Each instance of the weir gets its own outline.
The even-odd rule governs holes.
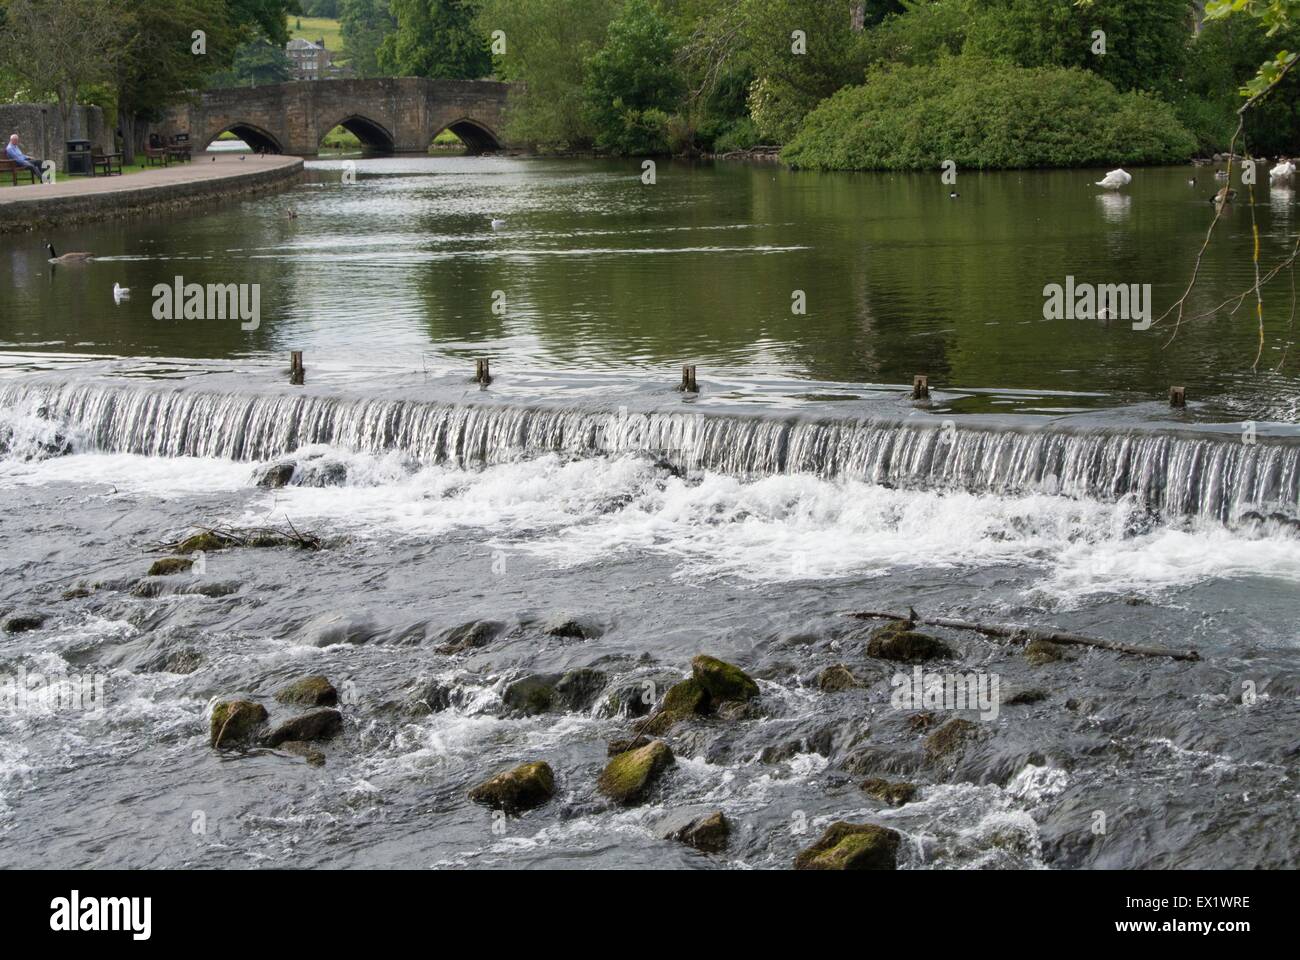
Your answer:
[[[1112,501],[1130,497],[1166,518],[1193,517],[1229,522],[1256,513],[1293,523],[1300,515],[1300,444],[1262,436],[1253,444],[1223,435],[1199,436],[1137,429],[1109,430],[942,428],[938,422],[891,419],[830,420],[669,411],[630,412],[533,405],[482,404],[271,393],[215,392],[204,389],[43,381],[8,384],[0,392],[0,411],[20,414],[65,436],[75,450],[262,461],[283,457],[309,444],[328,444],[370,454],[401,453],[416,463],[494,464],[548,453],[576,456],[640,453],[665,459],[677,469],[717,471],[746,478],[796,472],[912,489],[955,490],[1003,495],[1047,494]],[[0,453],[19,442],[0,431]]]

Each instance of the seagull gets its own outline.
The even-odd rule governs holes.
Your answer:
[[[124,300],[130,298],[130,289],[122,287],[117,283],[115,283],[113,289],[113,297],[116,304],[120,304]]]
[[[1270,176],[1272,180],[1287,179],[1296,173],[1296,164],[1292,161],[1285,158],[1279,158],[1279,163],[1270,170]]]
[[[1117,190],[1124,186],[1128,185],[1132,180],[1132,176],[1121,168],[1118,168],[1107,173],[1105,177],[1094,185],[1108,189]]]
[[[501,230],[506,226],[506,222],[502,219],[491,219],[491,226],[493,230]]]

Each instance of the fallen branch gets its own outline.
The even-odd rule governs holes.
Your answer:
[[[848,613],[852,617],[858,619],[886,619],[977,632],[988,636],[1001,637],[1020,644],[1030,641],[1037,640],[1065,645],[1086,646],[1137,656],[1162,657],[1183,661],[1199,661],[1201,656],[1193,650],[1179,651],[1162,647],[1141,647],[1064,632],[1045,631],[1021,625],[986,624],[941,617],[928,618],[917,615],[904,616],[890,613],[864,611]]]
[[[195,527],[196,531],[176,540],[162,543],[162,548],[174,552],[189,553],[196,549],[224,549],[232,547],[262,547],[293,546],[301,549],[318,550],[324,546],[323,541],[313,534],[299,532],[287,518],[288,531],[269,526],[237,527],[223,525]]]

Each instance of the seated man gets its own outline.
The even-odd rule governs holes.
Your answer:
[[[19,134],[15,133],[10,136],[5,152],[8,158],[13,161],[20,167],[30,169],[39,178],[42,173],[42,161],[28,157],[21,151]]]

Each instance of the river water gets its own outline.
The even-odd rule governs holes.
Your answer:
[[[8,864],[31,866],[433,866],[784,867],[833,820],[881,823],[901,832],[903,868],[1295,866],[1300,584],[1300,358],[1291,350],[1289,273],[1266,286],[1263,348],[1250,303],[1216,317],[1136,331],[1129,320],[1043,320],[1047,283],[1150,284],[1157,317],[1179,295],[1213,214],[1209,168],[1141,169],[1123,195],[1093,188],[1103,170],[960,175],[954,190],[936,176],[795,174],[768,166],[659,163],[650,185],[636,162],[479,158],[316,161],[299,188],[193,215],[52,232],[57,249],[93,251],[91,264],[50,268],[36,236],[9,242],[0,257],[0,616],[44,615],[42,626],[0,640],[0,674],[100,678],[104,709],[20,709],[0,702],[0,827]],[[1033,626],[1199,653],[1196,663],[1091,650],[1037,666],[1014,643],[938,628],[959,656],[948,668],[998,677],[1003,691],[1046,694],[1002,709],[955,755],[928,755],[914,714],[889,702],[897,665],[866,656],[869,624],[846,613],[913,608],[924,615]],[[610,740],[629,734],[619,691],[675,683],[699,652],[736,662],[760,682],[759,708],[740,719],[696,719],[666,736],[678,760],[642,806],[616,808],[594,789]],[[290,716],[271,696],[283,682],[316,672],[343,690],[345,726],[318,767],[279,750],[213,751],[206,742],[212,702],[240,694]],[[232,549],[207,553],[199,573],[144,579],[162,545],[200,526],[288,524],[324,538],[324,550]],[[1222,217],[1187,313],[1198,315],[1250,288],[1252,208],[1241,202]],[[260,284],[260,321],[154,319],[154,284]],[[495,818],[465,792],[500,769],[539,758],[556,770],[557,797],[520,818]],[[514,680],[586,668],[599,672],[583,702],[529,716],[506,693]],[[1255,210],[1265,271],[1295,244],[1291,191],[1260,187]],[[726,852],[706,855],[659,835],[677,813],[718,809],[733,825]],[[918,784],[913,802],[889,808],[857,788],[870,775]],[[488,620],[485,646],[440,653],[451,629]],[[815,679],[831,665],[847,665],[861,686],[829,693]],[[278,461],[296,465],[288,487],[267,490],[255,478]],[[698,364],[699,397],[674,391],[681,363]],[[305,351],[307,385],[286,383],[288,350]],[[917,372],[930,376],[931,401],[914,404],[906,387]],[[491,357],[491,387],[468,382],[477,357]],[[1169,409],[1169,385],[1187,386],[1188,408]]]

